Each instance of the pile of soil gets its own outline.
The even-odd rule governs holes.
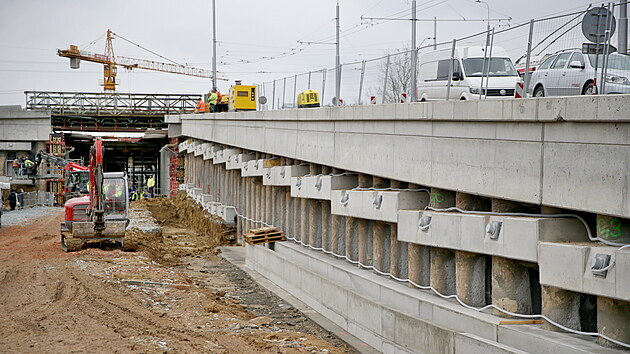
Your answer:
[[[204,210],[196,203],[186,196],[185,192],[180,192],[177,196],[170,198],[160,198],[148,199],[132,202],[130,207],[131,211],[130,216],[145,225],[153,223],[160,226],[154,228],[148,227],[140,228],[130,227],[126,234],[128,238],[137,244],[138,249],[146,251],[155,260],[161,263],[178,264],[181,257],[215,254],[216,246],[234,245],[233,228],[224,225],[220,219]]]

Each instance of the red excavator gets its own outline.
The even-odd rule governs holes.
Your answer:
[[[125,172],[103,172],[103,160],[104,150],[101,138],[96,138],[95,142],[90,151],[89,178],[89,195],[70,199],[65,204],[65,220],[61,225],[61,239],[62,249],[67,252],[79,250],[84,243],[91,241],[113,241],[121,244],[124,250],[134,250],[135,246],[125,236],[125,231],[129,221],[127,216],[128,208],[128,184]]]

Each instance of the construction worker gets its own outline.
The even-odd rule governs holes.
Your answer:
[[[27,175],[34,174],[34,171],[31,171],[35,164],[30,158],[26,158],[24,161],[24,168],[25,172],[24,175]]]
[[[155,179],[154,178],[152,174],[147,181],[147,185],[149,192],[150,197],[153,198],[154,196]]]
[[[210,106],[210,111],[214,113],[216,110],[217,102],[219,97],[217,93],[217,88],[213,89],[209,96],[208,101],[208,102]]]
[[[17,176],[18,176],[20,171],[20,166],[19,161],[17,158],[13,160],[12,169],[13,167],[14,175]]]
[[[206,111],[206,105],[203,99],[199,99],[199,100],[195,109],[195,113],[205,113]]]
[[[115,211],[118,204],[122,204],[123,200],[123,193],[120,184],[116,183],[115,186],[111,183],[106,183],[108,184],[104,184],[103,190],[105,198],[105,209],[108,211]]]
[[[11,189],[9,194],[8,197],[10,208],[11,211],[15,210],[17,202],[17,197],[16,193],[14,189]]]

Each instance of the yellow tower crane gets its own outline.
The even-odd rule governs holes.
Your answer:
[[[70,67],[73,69],[78,69],[82,60],[92,62],[103,64],[104,68],[104,77],[102,85],[105,91],[115,91],[118,84],[116,81],[117,70],[117,66],[123,67],[129,70],[136,68],[185,75],[213,79],[212,71],[188,66],[177,63],[145,48],[107,29],[106,37],[105,54],[99,54],[81,50],[75,45],[70,45],[69,50],[58,50],[57,53],[59,57],[65,57],[70,59]],[[166,63],[114,55],[114,50],[112,44],[113,38],[120,38],[134,45],[171,62],[172,63]],[[227,81],[224,77],[216,79]]]

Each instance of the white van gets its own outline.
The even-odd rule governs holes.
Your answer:
[[[455,54],[453,76],[449,99],[468,100],[480,98],[483,65],[484,61],[484,47],[464,47],[455,49]],[[451,48],[427,53],[421,57],[419,75],[418,97],[420,101],[437,100],[444,100],[446,95],[451,54]],[[487,98],[513,98],[516,84],[521,80],[519,75],[507,53],[503,48],[494,46],[492,50],[492,56],[489,69],[489,80],[487,84],[488,77],[483,78],[484,93],[488,86]]]

